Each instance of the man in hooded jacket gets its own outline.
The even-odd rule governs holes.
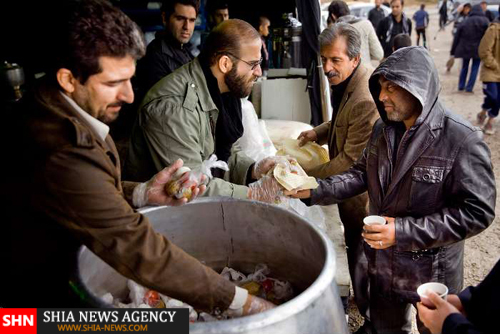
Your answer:
[[[299,198],[310,198],[310,204],[327,205],[337,203],[368,190],[370,214],[384,216],[388,224],[377,226],[365,226],[364,238],[370,284],[370,325],[365,332],[389,333],[411,333],[411,306],[420,300],[415,290],[423,283],[432,281],[444,283],[454,295],[462,290],[464,239],[477,234],[489,226],[494,219],[496,191],[489,150],[479,129],[445,109],[438,96],[440,85],[437,70],[428,51],[421,47],[406,47],[395,52],[375,70],[370,79],[369,86],[381,118],[375,123],[371,137],[361,158],[346,172],[320,181],[317,190],[300,192],[292,196]],[[428,330],[419,322],[420,333]]]

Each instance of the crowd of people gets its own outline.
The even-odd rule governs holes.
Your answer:
[[[308,205],[339,204],[340,217],[344,226],[349,268],[356,304],[365,321],[357,333],[411,333],[411,305],[418,309],[417,325],[420,333],[486,333],[493,329],[500,270],[497,265],[478,287],[463,290],[464,240],[485,230],[495,218],[496,187],[489,149],[482,134],[494,134],[493,121],[500,109],[500,20],[489,21],[486,7],[462,5],[450,55],[464,60],[457,89],[472,93],[480,63],[485,101],[476,119],[482,130],[448,110],[440,98],[440,79],[428,47],[426,32],[430,20],[424,4],[411,18],[404,12],[404,0],[390,1],[391,14],[386,17],[378,0],[365,21],[352,15],[345,1],[335,0],[329,6],[329,25],[319,36],[319,54],[331,91],[332,119],[298,136],[301,146],[311,141],[328,145],[330,161],[305,171],[318,179],[318,189],[286,192],[273,177],[267,175],[277,162],[274,156],[255,161],[233,147],[243,133],[241,99],[250,96],[255,80],[262,76],[268,56],[265,40],[272,22],[263,15],[253,24],[231,17],[227,3],[209,8],[209,31],[202,39],[201,53],[194,58],[189,45],[199,11],[199,0],[165,0],[161,10],[164,28],[147,47],[139,27],[122,12],[105,0],[73,0],[64,2],[62,20],[50,69],[9,116],[9,129],[3,132],[6,156],[12,157],[3,189],[7,217],[0,245],[0,258],[8,271],[0,276],[0,307],[80,307],[82,302],[69,286],[79,246],[84,245],[125,277],[203,310],[229,310],[235,315],[248,315],[272,309],[276,306],[231,283],[172,243],[166,236],[155,233],[147,218],[135,210],[146,205],[184,205],[189,199],[168,196],[166,185],[182,166],[198,168],[214,154],[228,165],[228,170],[217,168],[202,182],[191,183],[192,196],[224,196],[273,203],[278,195],[298,198]],[[107,125],[117,118],[122,105],[135,102],[137,114],[126,159],[123,166]],[[451,293],[446,301],[430,293],[434,308],[421,303],[416,291],[419,285],[432,281],[445,284]],[[366,227],[362,219],[369,215],[382,215],[388,224]],[[439,6],[440,26],[444,29],[448,23],[449,4],[446,0]],[[52,273],[37,278],[37,298],[32,297],[33,275],[44,272]],[[413,26],[417,35],[417,46],[410,45]],[[468,82],[468,66],[472,59],[472,68]]]

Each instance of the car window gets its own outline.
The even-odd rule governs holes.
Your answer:
[[[360,8],[356,8],[352,10],[351,11],[351,15],[353,15],[357,17],[360,17],[360,13],[361,9]]]

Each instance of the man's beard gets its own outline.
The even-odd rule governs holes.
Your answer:
[[[113,113],[103,112],[104,113],[99,113],[97,117],[96,118],[100,121],[106,124],[107,124],[111,123],[117,119],[121,110],[121,108],[120,109],[120,110]],[[119,107],[117,106],[122,107],[125,103],[121,102],[117,102],[109,105],[106,109],[109,107]]]
[[[243,98],[249,96],[251,92],[253,85],[246,81],[244,76],[238,76],[237,73],[236,66],[233,66],[229,72],[225,75],[224,80],[229,89],[232,94],[238,98]]]
[[[407,111],[396,110],[393,106],[393,110],[390,112],[386,111],[387,117],[390,121],[397,122],[402,122],[406,120],[411,118],[413,116],[414,112],[413,110],[405,110]]]

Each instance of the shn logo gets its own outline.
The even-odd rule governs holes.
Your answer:
[[[34,319],[33,315],[4,315],[2,318],[3,323],[1,324],[5,327],[14,326],[33,326],[34,324]]]
[[[25,308],[0,308],[0,334],[37,334],[37,309],[33,308],[29,309]]]

